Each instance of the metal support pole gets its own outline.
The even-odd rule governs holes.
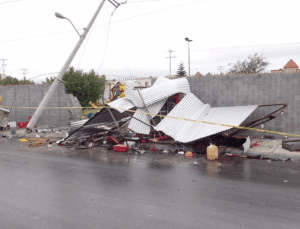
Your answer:
[[[189,43],[190,43],[188,40],[188,53],[189,67],[189,78],[190,76],[190,50]]]
[[[148,115],[150,123],[152,120],[153,125],[156,126],[156,124],[154,120],[153,120],[147,107],[139,90],[137,90],[140,97],[143,103],[144,107],[149,115]],[[160,136],[161,138],[161,133],[159,132],[158,132]]]
[[[69,67],[72,61],[80,47],[89,31],[98,15],[101,9],[105,2],[105,0],[103,0],[100,4],[94,15],[91,20],[87,27],[84,31],[75,47],[66,62],[57,76],[58,80],[57,78],[52,84],[47,93],[41,102],[39,106],[35,112],[27,126],[27,132],[32,132],[32,130],[36,124],[43,111],[44,107],[47,105],[49,100],[57,88],[60,82],[58,79],[61,79]]]
[[[107,107],[108,110],[113,120],[117,126],[118,129],[121,135],[124,139],[124,141],[125,141],[128,148],[129,148],[127,140],[125,138],[122,133],[118,123],[117,122],[114,117],[110,109],[110,107]]]

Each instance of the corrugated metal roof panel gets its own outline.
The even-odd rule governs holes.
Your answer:
[[[136,111],[136,112],[130,122],[128,128],[132,130],[137,133],[144,134],[149,134],[150,132],[150,127],[148,125],[150,125],[152,125],[147,114],[142,114],[138,112],[143,112],[147,113],[148,111],[144,108],[138,108]],[[161,109],[165,103],[167,99],[165,99],[161,101],[151,105],[147,107],[150,113],[153,114],[158,114]],[[156,115],[152,115],[152,117],[150,118],[152,118]],[[143,122],[147,123],[147,125],[143,123]],[[140,120],[144,122],[137,121]]]
[[[126,97],[122,98],[121,98],[107,104],[111,107],[116,109],[121,108],[123,109],[121,110],[117,110],[121,113],[122,113],[126,110],[132,109],[134,106],[134,104],[129,100]]]
[[[150,132],[150,125],[152,125],[148,115],[139,113],[139,112],[143,112],[147,113],[148,111],[152,114],[158,114],[161,109],[165,103],[167,99],[167,98],[162,100],[151,105],[147,106],[147,109],[143,108],[138,108],[135,113],[129,124],[128,128],[132,130],[137,133],[144,134],[149,134]],[[170,82],[170,80],[165,77],[160,77],[154,82],[153,87],[166,82]],[[153,118],[156,115],[152,115]],[[138,121],[141,120],[142,122]],[[148,125],[144,124],[147,123]]]
[[[168,80],[166,81],[162,79],[158,79],[163,81],[162,83],[156,84],[155,84],[151,87],[140,91],[141,94],[146,105],[147,106],[151,105],[178,93],[182,93],[186,94],[190,93],[190,87],[188,82],[186,78],[178,78],[180,79]],[[144,106],[143,102],[140,97],[138,91],[129,88],[125,88],[125,98],[130,100],[135,106],[139,108],[143,108]]]
[[[168,115],[169,116],[188,119],[212,122],[216,123],[232,125],[238,126],[259,106],[257,105],[229,107],[210,108],[210,105],[202,103],[194,94],[190,93],[183,98],[180,102]],[[230,127],[226,127],[215,125],[194,122],[169,118],[164,118],[155,129],[159,131],[162,131],[176,140],[185,143],[194,141],[215,134],[231,129]]]

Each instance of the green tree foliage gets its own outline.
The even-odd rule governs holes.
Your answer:
[[[34,82],[29,80],[23,79],[24,80],[20,80],[14,77],[8,76],[4,79],[0,79],[0,85],[4,86],[9,85],[19,85],[34,84]]]
[[[46,77],[46,81],[42,81],[42,84],[52,84],[54,82],[55,78],[53,77],[49,77],[51,78]]]
[[[72,67],[70,67],[68,71],[63,76],[62,80],[66,82],[65,86],[66,88],[66,93],[68,94],[72,94],[77,97],[82,107],[88,107],[90,106],[89,102],[91,101],[95,104],[99,98],[103,95],[105,87],[105,76],[100,77],[100,76],[96,74],[94,70],[91,70],[91,71],[87,73],[82,71],[83,70],[76,70]]]
[[[231,63],[227,65],[232,65],[228,72],[230,74],[241,74],[254,73],[258,73],[264,71],[268,66],[270,64],[265,57],[260,56],[259,57],[257,53],[255,53],[254,56],[249,56],[246,60],[242,61],[239,61],[238,59],[237,63],[233,64]]]
[[[186,74],[185,68],[183,63],[182,61],[179,65],[177,72],[177,76],[179,77],[183,77],[187,75]]]

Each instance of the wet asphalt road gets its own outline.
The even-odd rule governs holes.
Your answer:
[[[220,228],[224,229],[259,228],[270,229],[281,228],[299,228],[300,222],[300,176],[299,163],[289,162],[272,162],[239,158],[222,158],[217,162],[209,162],[202,156],[191,159],[186,159],[180,155],[164,155],[153,152],[142,155],[115,153],[97,149],[86,151],[67,150],[60,152],[53,150],[49,152],[43,148],[30,152],[24,148],[9,147],[7,142],[1,142],[0,147],[0,174],[1,178],[0,211],[0,228],[26,228],[30,229],[59,228],[69,229],[80,228],[175,228]]]

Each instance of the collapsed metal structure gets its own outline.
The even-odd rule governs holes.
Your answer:
[[[209,104],[205,104],[192,93],[188,82],[186,78],[180,78],[171,80],[165,77],[159,77],[155,82],[152,87],[141,90],[130,87],[125,87],[125,97],[120,98],[107,104],[107,109],[101,109],[92,119],[72,123],[69,135],[64,141],[70,141],[84,138],[103,133],[109,133],[129,120],[128,128],[133,133],[137,134],[141,140],[143,136],[150,136],[152,131],[156,131],[162,139],[170,138],[177,142],[184,143],[194,143],[208,138],[212,139],[220,135],[229,139],[246,130],[240,129],[230,133],[226,133],[231,127],[188,121],[186,119],[203,121],[234,126],[254,127],[271,120],[277,117],[287,108],[287,104],[255,105],[224,107],[217,107],[213,108]],[[160,120],[155,118],[165,105],[168,99],[173,96],[180,94],[185,95],[167,115],[168,116]],[[275,106],[282,106],[282,107],[267,115],[259,119],[247,123],[243,123],[257,108]],[[136,112],[127,111],[134,109]]]

